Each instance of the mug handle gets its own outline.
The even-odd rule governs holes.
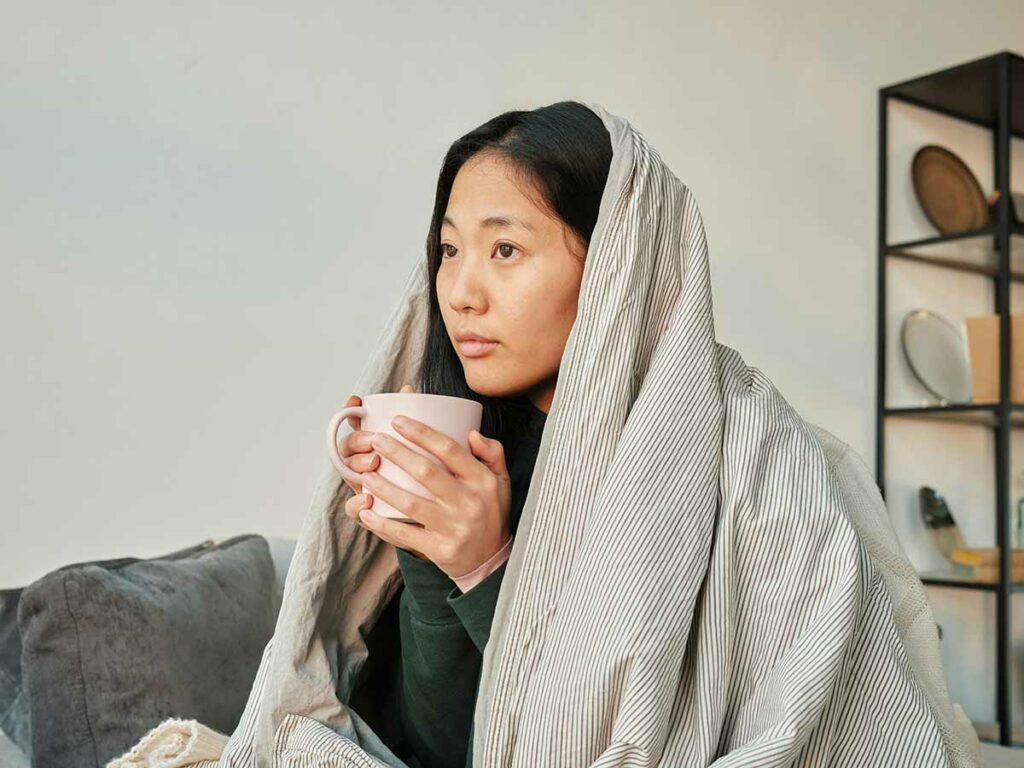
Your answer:
[[[361,420],[367,416],[367,408],[363,406],[351,406],[343,409],[332,418],[327,430],[327,444],[329,457],[342,476],[351,482],[362,486],[362,476],[350,468],[340,455],[337,442],[337,433],[343,421],[350,416],[358,416]]]

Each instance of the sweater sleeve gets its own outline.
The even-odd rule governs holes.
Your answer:
[[[494,614],[496,602],[507,563],[507,557],[499,566],[467,592],[463,593],[456,585],[447,594],[446,602],[458,616],[482,657],[488,640]]]
[[[411,552],[396,546],[396,552],[406,590],[410,595],[408,602],[411,613],[422,621],[435,624],[457,622],[458,616],[446,601],[447,594],[455,587],[455,582],[432,561],[420,559]]]
[[[506,543],[493,555],[489,559],[467,574],[452,578],[460,591],[464,593],[469,591],[508,559],[510,555],[514,537],[510,537]]]

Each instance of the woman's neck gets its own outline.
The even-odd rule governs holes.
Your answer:
[[[535,408],[547,414],[550,410],[554,395],[557,375],[540,383],[526,392],[525,396]]]

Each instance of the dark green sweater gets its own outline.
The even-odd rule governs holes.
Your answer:
[[[404,585],[366,641],[371,652],[350,703],[400,759],[414,768],[463,768],[472,764],[473,717],[484,649],[489,637],[496,601],[507,563],[503,564],[466,593],[462,593],[451,578],[429,560],[422,560],[400,547],[397,552]],[[504,442],[512,487],[510,526],[514,536],[529,486],[546,414],[527,403],[524,419]]]
[[[460,768],[471,764],[468,754],[476,696],[484,649],[488,639],[496,600],[505,568],[504,563],[464,595],[430,560],[420,560],[406,550],[398,550],[405,587],[400,599],[400,623],[403,682],[400,710],[401,728],[410,748],[424,768]]]

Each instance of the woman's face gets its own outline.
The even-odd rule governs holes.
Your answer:
[[[450,339],[461,360],[469,387],[485,397],[523,395],[546,413],[550,408],[562,353],[577,312],[577,301],[587,247],[558,217],[540,207],[538,193],[515,179],[506,160],[493,154],[478,153],[462,166],[454,181],[440,234],[441,261],[436,279],[439,306]],[[457,336],[468,332],[494,341],[476,348],[459,341]]]

